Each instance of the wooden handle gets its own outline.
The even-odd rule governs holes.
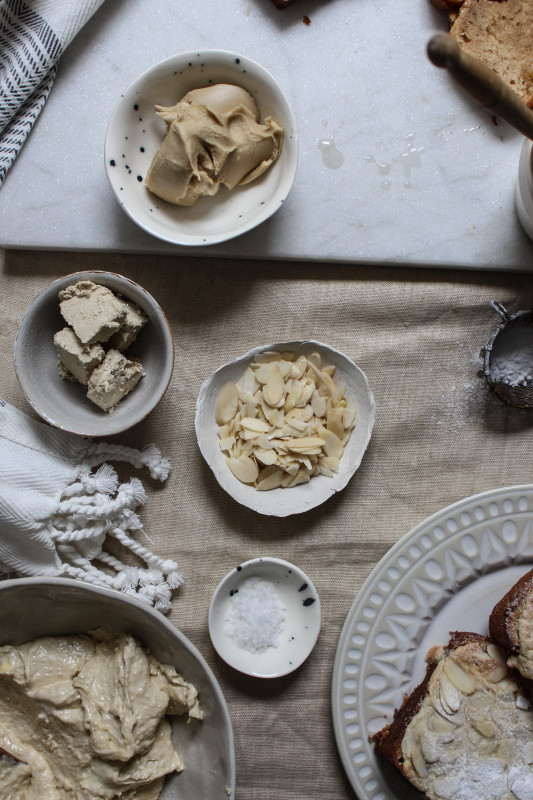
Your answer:
[[[484,107],[504,120],[528,138],[533,140],[533,113],[513,90],[490,68],[478,59],[463,50],[456,40],[448,34],[441,33],[434,36],[428,43],[427,52],[432,63],[439,67],[446,68],[459,85]]]

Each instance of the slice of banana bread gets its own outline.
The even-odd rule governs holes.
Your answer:
[[[496,605],[491,613],[489,621],[489,628],[491,636],[506,652],[508,656],[507,664],[518,671],[521,677],[521,681],[530,698],[533,699],[533,568],[519,580]]]
[[[533,2],[529,0],[464,0],[460,3],[455,0],[430,0],[436,7],[448,12],[451,24],[450,33],[459,43],[464,50],[477,57],[496,72],[522,99],[533,110]]]
[[[508,672],[503,652],[487,638],[475,633],[453,633],[447,647],[433,647],[427,655],[428,667],[424,680],[405,700],[392,721],[373,737],[376,752],[390,763],[430,800],[483,798],[487,800],[528,797],[533,777],[533,712],[523,696],[519,685]]]

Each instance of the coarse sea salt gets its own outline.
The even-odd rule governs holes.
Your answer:
[[[279,636],[283,629],[285,618],[285,609],[278,596],[272,583],[258,577],[254,576],[243,581],[238,590],[234,592],[231,598],[229,608],[225,616],[225,634],[234,641],[237,646],[252,653],[263,653],[270,647],[279,647]]]

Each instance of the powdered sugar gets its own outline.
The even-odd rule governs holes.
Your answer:
[[[518,320],[507,325],[499,334],[495,340],[490,357],[490,377],[493,382],[502,382],[514,386],[525,385],[533,381],[533,327],[525,322]]]
[[[224,621],[226,635],[234,641],[237,646],[252,653],[263,653],[270,647],[279,647],[279,636],[283,629],[285,618],[285,608],[280,601],[272,583],[255,576],[245,580],[233,595]]]

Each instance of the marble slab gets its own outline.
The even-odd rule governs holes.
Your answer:
[[[51,96],[0,191],[0,245],[10,248],[42,248],[203,255],[260,259],[301,259],[325,262],[338,262],[530,271],[533,263],[533,244],[524,234],[515,213],[515,187],[522,136],[467,98],[444,72],[432,66],[426,55],[426,43],[435,32],[446,29],[446,19],[425,0],[299,0],[281,12],[268,0],[107,0],[64,54]],[[293,106],[298,126],[301,153],[294,186],[281,210],[261,226],[233,241],[204,248],[169,246],[138,229],[119,207],[105,178],[103,148],[108,119],[120,94],[144,69],[178,52],[209,48],[230,50],[256,60],[272,73]]]

